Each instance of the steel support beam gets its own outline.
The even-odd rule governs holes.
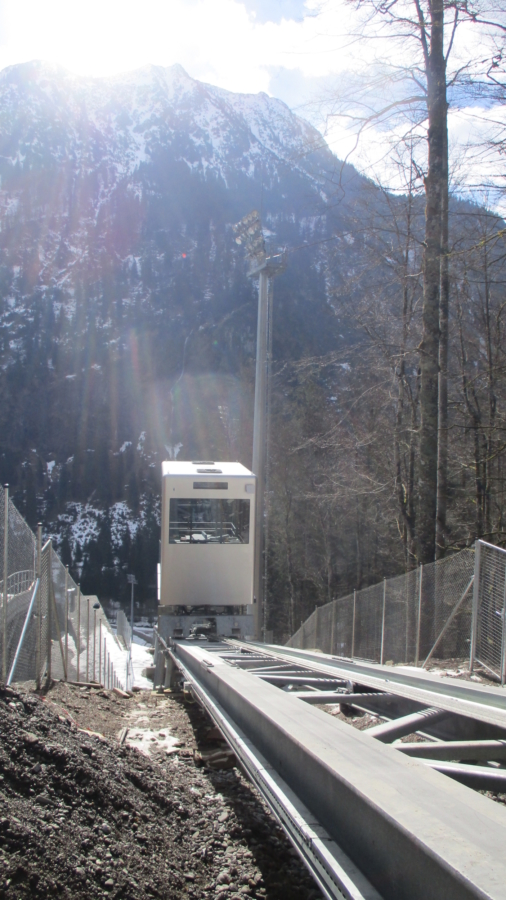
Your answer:
[[[295,675],[260,673],[254,670],[250,670],[252,675],[256,676],[260,679],[280,687],[291,684],[298,685],[313,685],[316,687],[331,689],[332,686],[340,686],[344,684],[344,680],[337,678],[327,678],[319,676],[299,674]]]
[[[502,808],[418,761],[409,758],[315,708],[228,664],[217,655],[180,643],[174,652],[201,694],[218,704],[317,820],[335,842],[386,900],[426,900],[429,893],[431,900],[467,900],[472,897],[506,900],[506,820]]]
[[[316,668],[321,676],[351,679],[357,684],[379,691],[392,692],[428,706],[433,706],[506,729],[506,692],[502,688],[449,678],[442,678],[424,670],[411,667],[381,666],[377,664],[338,660],[329,655],[284,647],[270,647],[265,651],[275,660],[305,666],[313,672]]]
[[[500,740],[486,740],[482,741],[446,741],[415,743],[402,743],[395,745],[396,749],[408,756],[415,757],[421,759],[456,761],[475,761],[506,760],[506,741]]]
[[[377,725],[367,729],[367,734],[384,743],[390,743],[394,740],[413,733],[426,730],[427,726],[439,721],[449,714],[444,710],[434,709],[428,708],[417,713],[413,713],[388,722]]]
[[[468,787],[478,790],[483,790],[497,792],[506,792],[506,771],[502,769],[464,764],[451,762],[444,762],[437,760],[424,759],[424,764],[453,779]]]
[[[359,693],[348,693],[343,690],[339,691],[325,691],[292,691],[291,695],[313,705],[322,704],[338,704],[355,705],[359,707],[363,704],[367,703],[373,697],[377,700],[382,698],[391,699],[391,695],[385,694]]]

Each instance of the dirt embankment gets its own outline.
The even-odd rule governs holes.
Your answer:
[[[14,690],[0,686],[0,898],[7,900],[54,897],[88,900],[105,896],[130,900],[188,898],[315,900],[321,896],[259,796],[237,768],[211,770],[206,762],[213,752],[219,765],[231,766],[215,729],[197,705],[187,708],[181,698],[144,692],[125,700],[109,692],[57,684],[44,698],[22,688]],[[120,746],[118,735],[128,727],[127,742]],[[149,757],[135,749],[137,745],[149,750]]]

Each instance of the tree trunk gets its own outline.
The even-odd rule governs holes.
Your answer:
[[[439,352],[438,431],[437,509],[436,530],[436,559],[444,557],[447,539],[448,445],[448,369],[449,337],[448,327],[449,313],[449,201],[448,178],[448,143],[447,128],[445,128],[444,164],[444,179],[442,187],[441,218],[441,264],[440,287],[440,312],[439,316],[440,336]]]
[[[423,302],[423,333],[421,345],[421,384],[420,407],[421,414],[417,534],[418,562],[425,564],[434,560],[435,552],[438,462],[438,375],[439,369],[440,299],[442,234],[442,212],[445,189],[445,155],[447,123],[446,75],[443,41],[444,25],[443,0],[432,0],[431,12],[430,46],[427,50],[426,67],[427,72],[428,140],[428,169],[425,185],[426,194]]]

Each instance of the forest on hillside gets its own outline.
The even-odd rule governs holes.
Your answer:
[[[423,197],[410,195],[393,198],[369,184],[357,206],[356,216],[344,238],[354,250],[356,264],[339,273],[331,303],[348,342],[341,350],[277,366],[274,352],[271,409],[271,433],[268,499],[269,519],[268,600],[271,628],[283,635],[291,634],[317,605],[415,567],[419,561],[416,539],[416,515],[418,499],[423,282],[422,271],[424,216]],[[506,466],[506,250],[504,224],[499,216],[478,206],[456,202],[451,205],[450,303],[448,382],[448,511],[442,556],[473,544],[478,537],[502,546],[506,544],[505,516]],[[278,597],[287,598],[281,608]]]

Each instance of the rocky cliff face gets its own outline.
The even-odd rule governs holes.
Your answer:
[[[15,500],[32,525],[42,515],[47,531],[56,535],[65,560],[78,569],[85,589],[107,595],[122,589],[125,566],[134,566],[141,584],[139,596],[154,599],[160,461],[166,456],[201,456],[250,460],[256,309],[255,285],[248,281],[243,251],[234,244],[231,226],[253,207],[260,208],[270,246],[294,248],[286,274],[276,282],[275,353],[278,361],[324,352],[342,338],[329,298],[330,275],[326,255],[326,238],[342,231],[361,178],[350,168],[341,168],[316,131],[280,102],[263,95],[238,95],[192,80],[179,65],[168,69],[150,67],[112,79],[84,79],[40,62],[7,68],[0,77],[0,476],[11,484]],[[353,264],[354,249],[345,243],[347,266]],[[340,203],[335,204],[336,171],[340,181]]]

